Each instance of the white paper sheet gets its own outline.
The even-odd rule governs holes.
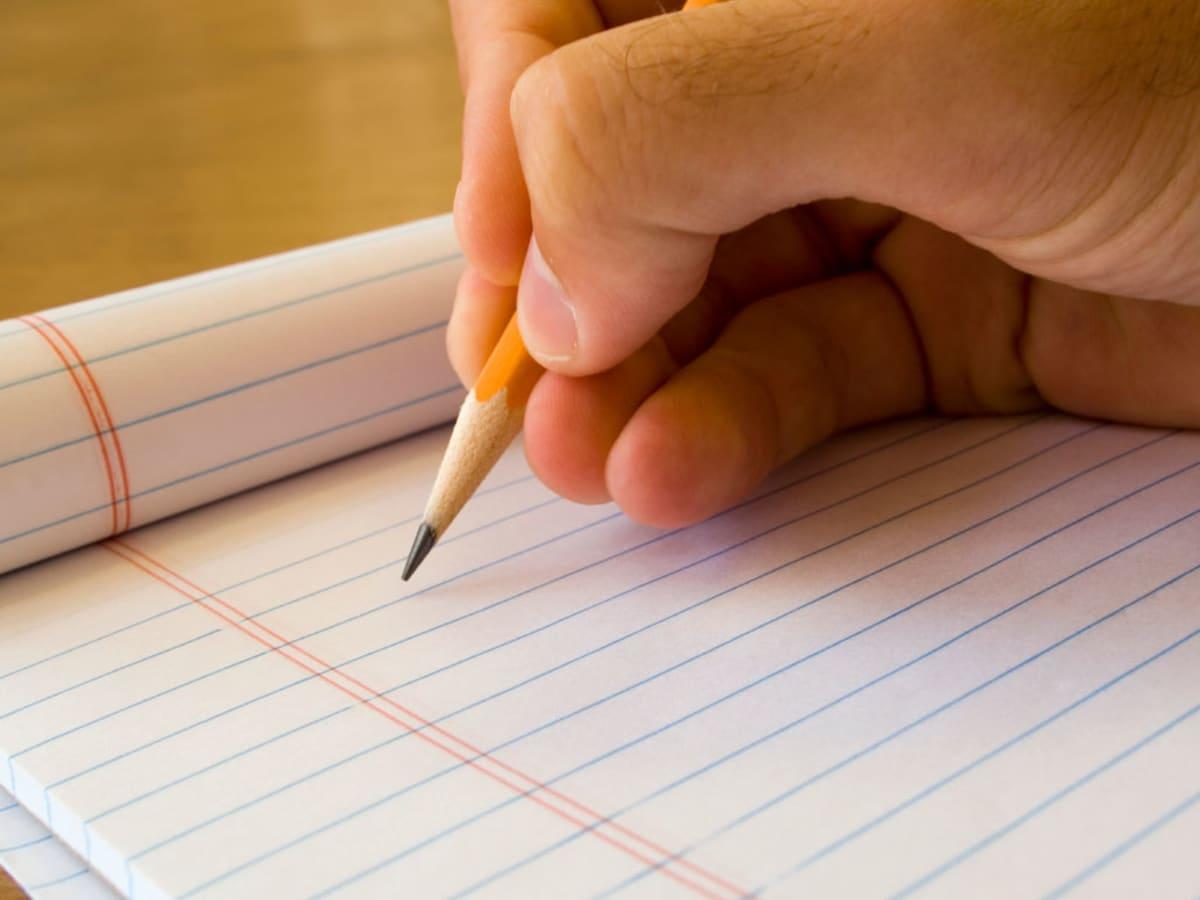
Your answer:
[[[0,323],[0,572],[61,552],[449,419],[462,396],[444,356],[444,326],[462,262],[448,216],[412,224]]]
[[[746,504],[698,527],[664,535],[633,525],[606,507],[578,507],[549,496],[511,453],[412,585],[397,576],[445,436],[436,431],[260,489],[0,579],[0,779],[90,865],[130,896],[600,896],[885,896],[916,886],[932,897],[1040,896],[1065,885],[1105,895],[1195,896],[1200,876],[1192,849],[1200,835],[1200,602],[1200,438],[1049,417],[898,424],[845,437],[790,466]]]
[[[49,317],[89,364],[55,368],[55,350],[74,352],[45,322],[0,324],[1,522],[6,567],[92,540],[102,541],[0,577],[0,783],[22,803],[22,829],[75,854],[22,879],[33,885],[90,869],[128,897],[415,896],[1115,896],[1196,897],[1200,877],[1200,437],[1055,417],[895,423],[843,437],[795,462],[737,508],[693,528],[663,534],[631,524],[610,507],[578,507],[551,496],[511,451],[410,585],[398,575],[446,436],[431,430],[141,528],[146,522],[449,418],[456,400],[440,334],[458,262],[447,222],[440,220],[58,311]],[[28,849],[8,851],[5,864],[30,865]]]
[[[74,853],[5,791],[0,788],[0,866],[35,900],[111,900],[120,896]]]

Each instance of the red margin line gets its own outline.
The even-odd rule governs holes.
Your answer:
[[[56,324],[40,315],[34,315],[29,317],[42,323],[57,335],[74,356],[92,388],[97,399],[112,442],[121,477],[125,519],[123,530],[130,530],[132,526],[131,485],[119,434],[104,395],[86,360],[72,341]]]
[[[99,421],[92,405],[90,396],[74,370],[75,368],[64,353],[33,317],[25,316],[18,319],[41,337],[57,356],[75,385],[81,398],[99,444],[108,481],[111,500],[111,532],[114,536],[120,532],[118,513],[119,500],[112,463]]]
[[[239,609],[197,585],[144,552],[121,540],[112,540],[101,545],[112,553],[219,618],[247,636],[421,739],[495,781],[608,844],[703,896],[720,900],[726,894],[691,880],[669,867],[674,864],[690,870],[724,891],[739,897],[749,896],[749,892],[646,838],[491,756],[325,661],[246,614]],[[611,828],[637,841],[664,859],[658,859],[601,832],[602,827]],[[534,795],[538,790],[559,799],[595,820],[582,819]],[[486,761],[526,781],[531,786],[525,787],[483,767],[480,761]],[[421,723],[416,727],[372,703],[377,698]],[[473,758],[431,737],[425,729],[435,731],[470,751]],[[161,570],[201,594],[200,598],[194,597],[145,564]],[[363,697],[328,677],[332,673],[368,692],[369,696]],[[290,647],[325,669],[320,671],[283,650]],[[244,622],[249,622],[279,642],[275,644],[245,627]],[[204,603],[206,597],[242,619],[237,620]],[[142,559],[145,563],[130,557],[127,553]]]

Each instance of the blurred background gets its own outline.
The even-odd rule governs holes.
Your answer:
[[[0,318],[447,211],[457,182],[461,103],[445,0],[3,0],[0,4]],[[0,870],[0,900],[22,896]]]
[[[446,0],[4,0],[0,5],[0,318],[450,210],[458,172],[460,99]]]

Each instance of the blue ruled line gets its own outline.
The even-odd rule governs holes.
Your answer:
[[[1027,421],[940,458],[875,484],[870,487],[788,520],[654,578],[593,604],[596,607],[712,559],[889,485],[1028,426],[1035,420]],[[341,664],[351,664],[399,646],[415,637],[423,636],[449,624],[454,624],[506,605],[528,594],[675,536],[690,529],[683,528],[664,533],[609,556],[488,604],[452,620],[347,659]],[[799,479],[743,501],[719,514],[714,519],[722,518],[748,506],[780,494],[826,471]],[[372,614],[388,606],[383,604],[303,635],[295,640],[305,640]],[[1063,443],[1075,439],[1101,426],[1095,426],[1064,439]],[[608,519],[619,518],[619,512]]]
[[[945,428],[952,424],[952,420],[941,420],[920,428],[796,480],[735,505],[717,518],[810,480],[906,442]],[[391,530],[420,520],[420,515],[409,517],[378,528],[291,562],[254,575],[214,590],[215,594],[222,595],[287,569]],[[7,672],[0,674],[0,681],[92,645],[168,614],[194,605],[186,601],[172,607]],[[528,475],[478,491],[475,496],[481,496],[532,480],[535,476]],[[402,562],[403,558],[391,560],[392,565]],[[457,540],[466,534],[449,539]],[[681,529],[669,533],[678,534]]]
[[[1116,608],[944,703],[781,793],[733,819],[654,866],[646,868],[600,895],[610,896],[633,885],[663,865],[687,855],[721,837],[824,779],[872,753],[1006,678],[1186,577],[1200,568],[1196,566],[1157,585],[1151,590]],[[753,893],[760,893],[770,886],[796,873],[875,827],[901,810],[903,804],[826,846],[769,883],[757,886]],[[1026,733],[1030,734],[1085,702],[1103,690],[1156,659],[1177,645],[1172,645],[1068,706]],[[941,786],[1011,746],[1017,737],[942,781]],[[1182,518],[1160,528],[1127,546],[1134,546],[1180,523]],[[1093,565],[1062,579],[1059,583],[1072,579]],[[1195,510],[1183,519],[1190,519],[1200,512]],[[917,802],[917,798],[910,798],[907,805]],[[920,796],[930,794],[933,789],[927,789]],[[1037,593],[1043,594],[1058,584]]]
[[[48,790],[98,770],[110,764],[214,721],[224,716],[269,698],[291,688],[316,679],[332,669],[319,669],[317,674],[309,674],[262,694],[217,712],[203,719],[193,722],[174,731],[91,766],[47,786]],[[407,600],[459,579],[507,561],[571,535],[597,523],[590,523],[575,530],[548,540],[532,548],[528,548],[462,573],[401,598]],[[85,723],[73,730],[89,727],[114,715],[138,707],[173,691],[224,671],[223,667],[153,696],[145,698],[104,717]],[[233,664],[238,665],[266,656],[274,651],[264,649]],[[67,736],[69,732],[55,735],[46,742]],[[28,747],[13,756],[38,748]],[[346,709],[352,709],[357,707],[351,703]],[[609,517],[600,522],[613,518]]]
[[[456,824],[390,858],[379,863],[315,895],[323,897],[336,892],[402,858],[513,804],[525,795],[521,794],[513,797]],[[1057,647],[1054,645],[984,683],[908,725],[879,742],[845,759],[834,767],[826,770],[789,792],[788,796],[801,788],[806,787],[836,770],[860,758],[885,743],[921,724],[953,705],[987,687],[1042,655]],[[742,816],[698,842],[661,860],[658,864],[648,867],[610,890],[604,892],[599,896],[609,896],[633,884],[664,866],[692,852],[697,848],[761,812],[781,799],[776,799]],[[1117,610],[1066,638],[1063,643],[1121,611]],[[575,833],[572,837],[591,831],[608,819],[602,819]],[[490,878],[468,889],[464,894],[489,883],[494,879]],[[751,895],[758,895],[770,885],[761,885],[752,890]],[[541,784],[550,785],[570,773],[564,773]],[[565,840],[557,843],[554,847],[564,844]],[[506,875],[509,870],[503,870]]]
[[[899,444],[925,435],[948,426],[950,422],[940,422],[931,426],[923,427],[880,445],[871,448],[861,453],[784,484],[755,497],[749,498],[721,515],[727,515],[738,509],[761,501],[814,479],[837,469],[847,466],[864,458],[892,448]],[[539,584],[510,596],[471,613],[465,614],[443,622],[441,626],[433,626],[422,631],[408,636],[382,649],[401,643],[446,625],[453,624],[471,616],[495,607],[500,604],[519,597],[560,581],[564,579],[596,567],[607,562],[668,538],[684,529],[680,529],[645,541],[589,564],[557,577],[544,581]],[[404,687],[425,679],[467,661],[478,657],[488,652],[513,643],[521,638],[519,637],[465,657],[454,663],[442,666],[425,674],[393,686],[382,692],[380,696],[386,696]],[[570,532],[562,537],[569,536],[573,533],[578,533],[595,525],[610,521],[617,516],[614,515],[601,519]],[[68,780],[72,780],[88,772],[93,771],[100,766],[94,766],[81,773],[77,773],[50,786],[54,787]],[[1016,429],[1010,429],[977,444],[972,445],[968,449],[972,449],[981,444],[1005,435]],[[349,704],[336,714],[354,709],[354,704]],[[311,676],[298,680],[292,684],[297,684],[310,680]],[[578,613],[573,613],[557,621],[563,621],[567,618],[573,617]],[[472,572],[465,572],[454,578],[462,577]],[[525,636],[544,629],[540,628],[532,632],[528,632]],[[376,747],[392,742],[392,738]],[[236,758],[237,754],[232,757],[227,757],[226,760]],[[433,586],[439,587],[449,581]],[[223,712],[217,714],[213,718],[224,714]],[[402,561],[402,559],[392,561],[396,563]],[[889,480],[875,487],[880,487]],[[107,765],[110,760],[100,765]],[[180,780],[188,780],[186,776]],[[273,690],[271,694],[278,692]],[[151,794],[158,792],[152,791]],[[107,812],[99,815],[105,815]],[[844,498],[847,500],[852,498]],[[819,512],[823,510],[815,510]],[[148,745],[144,745],[141,749]]]
[[[344,430],[462,390],[459,385],[453,385],[429,394],[383,408],[374,412],[311,433],[192,473],[131,494],[129,500],[141,498],[269,455]],[[110,509],[111,503],[106,503],[0,538],[0,545],[76,520],[85,516]]]
[[[35,892],[58,886],[92,872],[89,868],[85,867],[72,873],[51,880],[30,885],[27,888],[31,895]]]
[[[1198,510],[1177,519],[1103,556],[991,615],[933,647],[811,710],[734,749],[624,806],[598,821],[588,829],[573,833],[479,883],[480,888],[575,841],[584,833],[639,808],[781,736],[924,661],[1089,571],[1199,514]],[[543,783],[550,785],[608,760],[690,720],[890,622],[1042,544],[1096,515],[1200,465],[1198,462],[1135,490],[1044,535],[939,589],[842,637],[788,663],[683,715],[622,744]],[[628,881],[632,883],[647,873],[640,873]]]
[[[1200,712],[1200,704],[1196,704],[1188,710],[1174,718],[1045,799],[1024,813],[970,846],[944,863],[891,896],[895,898],[905,897],[930,884],[977,853],[1026,824],[1066,797],[1093,781],[1098,777],[1133,756]],[[1150,659],[1157,659],[1199,634],[1199,628]]]
[[[1198,791],[1122,842],[1067,881],[1046,895],[1046,900],[1056,900],[1077,888],[1107,866],[1189,810],[1200,801],[1200,791]]]
[[[400,226],[334,240],[314,247],[281,252],[262,259],[231,264],[200,276],[187,276],[167,282],[156,290],[152,288],[132,288],[136,295],[123,300],[94,305],[86,309],[56,310],[52,322],[56,325],[113,311],[169,296],[173,297],[203,287],[253,275],[278,266],[292,264],[298,260],[316,258],[354,246],[369,244],[410,231],[421,231],[441,221],[439,217]],[[0,340],[17,334],[28,333],[28,328],[16,323],[12,328],[0,332]]]
[[[114,428],[101,427],[100,435],[126,431],[142,424],[193,408],[327,365],[387,347],[424,334],[442,329],[448,323],[441,321],[404,333],[325,357],[276,373],[239,384],[226,389],[117,424]],[[96,440],[98,434],[94,431],[0,462],[0,469],[28,461],[64,449]]]
[[[1200,629],[1196,629],[1050,716],[983,755],[845,835],[830,843],[791,868],[775,882],[794,875],[871,831],[888,820],[1020,743],[1148,665],[1199,635]],[[1197,572],[1200,568],[1198,563],[1179,573],[1148,591],[1055,643],[1020,665],[1023,666],[1055,650],[1059,647]],[[993,679],[959,699],[963,699],[994,683]]]
[[[413,524],[421,519],[421,515],[414,515],[371,530],[313,553],[214,590],[213,594],[222,595],[296,566],[306,563],[400,527]],[[189,600],[173,606],[41,658],[4,673],[0,673],[0,681],[58,659],[183,609],[195,606]],[[534,476],[528,475],[482,489],[475,496],[480,497],[533,480]],[[453,536],[442,543],[460,539],[479,529],[473,529],[462,534]]]
[[[222,673],[236,667],[274,653],[274,649],[264,649],[189,679],[96,718],[45,738],[16,752],[9,757],[10,766],[13,759],[94,725]],[[168,736],[176,736],[223,715],[301,683],[311,680],[319,676],[310,674],[260,696],[224,710],[198,722],[194,722]],[[450,582],[514,558],[528,551],[520,551],[479,566],[385,604],[390,605],[417,597]],[[47,786],[47,790],[101,767],[97,765]],[[105,761],[102,766],[125,757],[136,751],[128,751]],[[568,537],[571,533],[564,533],[543,543],[548,543]],[[139,748],[144,749],[157,743],[166,738],[159,738]],[[323,674],[330,669],[322,669],[319,673]],[[486,525],[475,530],[481,530],[490,526]],[[463,533],[458,539],[466,537]]]
[[[293,640],[295,642],[304,640],[314,635],[327,631],[363,617],[364,615],[377,612],[413,598],[430,592],[436,589],[463,578],[498,564],[509,561],[527,553],[580,533],[590,528],[613,520],[617,518],[620,514],[612,514],[559,535],[535,545],[513,553],[507,556],[486,564],[481,565],[457,574],[444,580],[412,593],[379,605],[362,613],[339,621]],[[928,432],[944,426],[942,425],[937,425],[932,428],[924,429],[904,437],[890,444],[867,451],[862,455],[832,466],[806,477],[799,479],[781,487],[775,489],[759,497],[750,499],[738,505],[741,507],[788,489],[831,470],[850,463],[866,455],[883,450],[895,443],[899,443],[899,441],[917,437]],[[667,534],[652,539],[627,550],[616,553],[595,563],[592,563],[569,572],[562,576],[558,576],[542,583],[533,588],[527,589],[495,603],[491,604],[489,608],[494,607],[507,600],[516,598],[537,589],[562,580],[564,578],[585,571],[610,560],[664,539],[671,534]],[[111,762],[130,754],[128,752],[110,760],[106,761],[99,765],[95,766],[54,783],[50,787],[52,788],[96,769]],[[993,436],[979,443],[985,443],[1003,436],[1025,425],[1018,425],[1016,428],[1010,429]],[[205,721],[209,721],[235,709],[240,708],[246,704],[240,704],[237,706],[216,714]],[[401,640],[388,645],[371,652],[378,652],[391,647],[408,639],[399,639]],[[255,699],[249,702],[255,702],[259,699],[263,699],[278,692],[279,688]],[[264,655],[268,651],[264,651],[248,657],[243,661],[249,661]],[[292,683],[293,685],[302,683],[311,679],[316,676],[307,676]],[[204,723],[193,723],[193,725],[183,729],[169,736],[174,736],[188,730],[195,725]],[[402,556],[391,561],[390,565],[396,565],[403,561]],[[399,685],[383,692],[382,696],[390,693],[399,688]],[[455,622],[460,621],[468,616],[459,616],[452,620]],[[137,750],[144,749],[159,741],[157,740],[150,744],[144,745]],[[450,540],[456,540],[466,536],[466,534],[462,534]],[[364,658],[364,656],[371,655],[371,653],[367,653],[354,659],[357,660]],[[344,665],[352,660],[340,662],[339,665]],[[27,748],[19,752],[22,753],[34,748]],[[305,596],[313,596],[321,591],[319,591]],[[423,633],[427,633],[431,629],[426,629]],[[972,449],[977,444],[965,449]],[[450,543],[449,539],[442,543]],[[415,636],[410,634],[409,639]],[[278,606],[289,605],[285,603]],[[353,708],[348,705],[347,709]],[[434,629],[439,626],[433,626]]]
[[[5,847],[0,847],[0,855],[23,850],[39,845],[48,841],[54,836],[48,833],[46,835],[18,844]]]
[[[107,353],[90,357],[86,362],[93,367],[103,362],[245,321],[333,296],[368,285],[380,283],[422,270],[436,267],[462,258],[460,252],[388,271],[341,285],[242,313]],[[61,365],[0,384],[0,391],[37,381],[79,367],[73,363],[68,368]]]
[[[103,679],[127,670],[145,662],[156,659],[176,650],[181,649],[222,631],[220,628],[213,628],[174,644],[92,676],[68,686],[59,689],[0,714],[0,721],[29,710],[41,704],[62,696],[70,692],[97,682]]]
[[[177,778],[171,780],[92,815],[84,821],[85,826],[93,823],[151,797],[248,755],[252,753],[328,720],[354,708],[355,704],[347,704],[321,716],[307,721],[270,737]]]
[[[772,533],[780,528],[797,522],[862,496],[872,491],[896,482],[917,472],[925,470],[947,460],[954,458],[992,441],[997,440],[1033,423],[1031,420],[1004,430],[959,450],[953,452],[937,460],[923,464],[903,474],[886,479],[868,488],[850,495],[844,498],[783,523],[757,535],[742,541],[732,547],[728,547],[723,551],[718,551],[694,563],[686,565],[675,571],[682,571],[692,566],[729,550],[743,545],[757,538],[769,533]],[[622,556],[665,539],[678,532],[673,532],[665,535],[661,535],[657,537],[613,554],[609,556],[559,576],[553,578],[527,589],[493,603],[478,611],[486,611],[486,609],[493,608],[501,604],[533,592],[546,586],[563,580],[564,579],[588,570]],[[737,509],[759,501],[768,497],[789,489],[799,484],[821,475],[831,470],[850,463],[861,457],[857,457],[837,464],[772,490],[759,497],[749,499],[723,514],[724,515],[731,513]],[[389,649],[414,637],[416,635],[411,635],[406,638],[402,638],[391,643],[375,649],[338,665],[344,665],[353,661],[360,660],[383,650]],[[422,676],[389,688],[381,692],[379,696],[386,696],[403,686],[413,683],[418,680],[422,680],[432,673],[427,673],[426,676]],[[1063,444],[1082,436],[1095,430],[1095,427],[1076,433],[1060,441],[1056,446]],[[597,606],[621,596],[625,596],[632,592],[633,589],[628,589],[592,605],[593,607]],[[437,720],[438,722],[442,721],[477,705],[483,701],[477,701],[475,703],[456,711]],[[393,742],[404,735],[399,735],[378,744],[377,747],[381,747]],[[303,640],[308,637],[321,631],[328,630],[329,627],[317,631],[296,640]],[[864,456],[886,448],[881,447],[865,452]],[[661,580],[661,577],[657,577],[639,586],[644,586],[652,582]],[[532,548],[528,548],[524,551],[518,551],[517,555],[539,548],[537,546]],[[459,616],[454,621],[460,621],[471,614],[467,614],[467,616]],[[474,569],[455,577],[463,577],[464,575],[471,574]],[[927,432],[919,432],[909,437],[915,437]],[[1046,448],[1042,451],[1039,451],[1035,456],[1052,448]],[[341,620],[343,621],[335,624],[336,625],[344,624],[347,620]],[[511,640],[504,644],[507,645],[513,643]],[[384,607],[375,607],[376,610]],[[563,619],[569,618],[574,616],[568,616]],[[608,521],[607,517],[606,519],[599,521]],[[575,531],[582,531],[582,528]],[[309,680],[307,678],[300,681]],[[908,439],[903,437],[901,440]],[[586,528],[592,526],[583,526]],[[440,626],[434,626],[435,629]],[[535,632],[529,632],[530,635]],[[566,535],[570,536],[570,532]],[[831,545],[827,545],[826,549]],[[383,604],[386,606],[391,604]],[[482,654],[474,654],[477,656]]]
[[[489,753],[504,749],[515,743],[563,722],[612,699],[651,681],[707,655],[747,635],[755,632],[805,607],[821,601],[836,592],[836,590],[829,593],[779,615],[741,634],[726,640],[688,659],[674,665],[642,680],[619,690],[587,705],[541,725],[489,750]],[[741,588],[787,566],[797,561],[793,560],[774,569],[732,587],[719,593],[703,599],[692,605],[613,640],[594,649],[516,684],[512,686],[480,700],[440,718],[434,722],[440,722],[459,714],[467,709],[475,707],[496,697],[509,693],[518,688],[544,677],[553,672],[558,671],[575,662],[593,655],[658,625],[671,620],[719,597]],[[1043,449],[1022,460],[1022,463],[1016,463],[1005,467],[963,487],[950,492],[934,500],[928,501],[867,528],[835,543],[842,543],[867,531],[872,530],[918,509],[929,505],[948,496],[958,493],[984,481],[990,480],[1024,462],[1048,452],[1056,447],[1089,433],[1096,429],[1090,428],[1073,435],[1049,447]],[[306,839],[322,831],[326,830],[368,810],[376,807],[400,795],[429,782],[461,767],[462,763],[459,763],[433,775],[419,783],[412,785],[372,802],[369,806],[354,812],[307,835]],[[279,848],[224,874],[218,880],[223,879],[233,872],[238,871],[269,856],[281,851],[286,848]],[[199,890],[204,887],[210,886],[216,881],[212,881],[193,889],[193,891]],[[1158,438],[1140,446],[1147,446],[1165,438]],[[925,551],[918,551],[904,558],[906,560]],[[884,568],[899,564],[903,560],[899,560]],[[936,543],[939,545],[950,539],[950,537]],[[856,580],[856,582],[872,576],[868,575]],[[519,799],[520,795],[516,795],[509,801]],[[1077,473],[1074,477],[1080,477],[1083,473]],[[508,801],[496,809],[502,808]],[[1126,451],[1123,455],[1134,451]],[[132,859],[142,854],[136,854]],[[806,553],[806,557],[812,555]]]

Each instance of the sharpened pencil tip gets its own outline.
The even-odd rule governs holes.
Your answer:
[[[437,534],[435,529],[426,522],[422,522],[416,534],[402,573],[402,579],[407,582],[420,565],[437,542]]]

